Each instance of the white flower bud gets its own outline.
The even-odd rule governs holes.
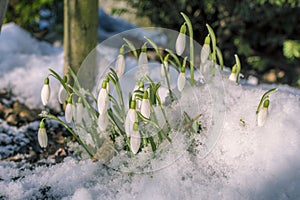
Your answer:
[[[40,123],[40,127],[38,131],[38,140],[39,144],[41,147],[42,148],[46,148],[48,144],[48,139],[45,127],[44,128],[44,124],[43,119]]]
[[[177,86],[179,91],[182,92],[185,86],[186,81],[186,77],[184,72],[180,72],[179,77],[178,75]]]
[[[107,92],[108,88],[107,87],[108,83],[105,81],[103,81],[102,88],[100,90],[98,97],[97,103],[98,107],[98,111],[101,115],[106,112],[109,104],[109,100],[108,91]]]
[[[130,144],[131,152],[132,150],[133,154],[136,154],[137,153],[140,147],[141,142],[141,138],[140,134],[138,130],[138,124],[136,121],[133,126],[133,130],[131,134],[130,140]]]
[[[133,130],[133,125],[134,123],[137,119],[137,114],[135,109],[136,105],[136,104],[135,100],[132,100],[130,108],[127,113],[124,126],[125,128],[125,132],[128,137],[130,137],[131,134]]]
[[[125,70],[125,59],[123,54],[119,54],[116,62],[116,71],[117,75],[119,78],[124,74]]]
[[[45,78],[43,88],[42,86],[41,95],[41,99],[44,106],[48,104],[51,92],[51,90],[49,84],[49,78],[47,78],[49,77]]]
[[[201,50],[201,63],[205,63],[209,56],[210,52],[210,48],[209,44],[204,44]]]
[[[230,77],[229,75],[229,80],[235,82],[236,82],[237,75],[236,74],[236,73],[231,72]]]
[[[257,115],[257,125],[260,127],[262,127],[265,123],[267,119],[268,115],[269,100],[267,100],[269,99],[265,100],[263,106],[260,110]]]
[[[150,115],[150,103],[148,97],[148,93],[146,90],[144,93],[143,101],[142,99],[141,106],[141,113],[144,117],[149,119]]]
[[[60,104],[63,104],[67,99],[67,93],[65,89],[61,84],[58,92],[58,99]]]
[[[70,123],[72,121],[73,113],[73,108],[72,103],[68,102],[66,106],[65,113],[65,119],[67,123]]]

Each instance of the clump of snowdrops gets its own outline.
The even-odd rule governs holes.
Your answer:
[[[58,100],[61,104],[65,104],[65,115],[64,119],[53,115],[45,111],[40,114],[42,118],[38,135],[38,142],[42,148],[46,148],[48,140],[45,125],[45,119],[55,120],[62,124],[73,136],[78,144],[74,147],[79,154],[85,153],[93,160],[100,160],[104,163],[108,163],[113,157],[118,148],[133,156],[141,151],[145,148],[150,148],[154,153],[165,140],[172,144],[172,130],[180,131],[189,135],[199,133],[199,118],[203,115],[200,113],[196,116],[190,116],[183,110],[183,116],[177,116],[183,121],[174,127],[169,122],[166,110],[169,105],[173,103],[176,99],[173,93],[175,89],[176,91],[183,92],[187,86],[187,80],[192,87],[200,87],[196,82],[194,76],[195,68],[193,30],[191,22],[185,14],[181,13],[185,21],[181,27],[175,45],[175,52],[169,49],[165,49],[163,54],[157,45],[150,39],[146,37],[140,52],[138,52],[136,47],[128,40],[124,38],[124,43],[120,48],[119,54],[116,59],[115,68],[111,68],[102,80],[100,89],[95,97],[90,91],[82,88],[74,72],[69,68],[66,76],[62,77],[51,69],[49,75],[45,78],[44,85],[41,92],[41,97],[44,107],[48,104],[51,91],[49,77],[52,76],[60,82],[60,88],[58,94]],[[216,38],[213,29],[207,24],[208,34],[200,52],[200,71],[204,76],[207,71],[213,76],[217,67],[223,70],[223,61],[222,54],[216,43]],[[126,70],[125,53],[124,48],[127,48],[136,58],[138,62],[136,80],[136,84],[131,93],[127,96],[123,96],[120,80]],[[158,92],[162,84],[161,82],[154,82],[149,75],[148,59],[147,52],[150,47],[155,51],[161,62],[161,74],[167,86],[169,102],[162,102]],[[264,124],[267,115],[264,110],[267,110],[269,103],[268,97],[269,91],[262,99],[257,109],[258,119],[258,127]],[[236,61],[228,80],[238,83],[240,75],[241,67],[240,61],[237,55],[234,56]],[[172,66],[178,71],[177,84],[177,88],[171,88],[170,83],[170,67]],[[162,114],[164,123],[159,122],[157,114],[158,109]],[[189,56],[181,57],[184,53],[188,45],[189,51]],[[117,98],[114,94],[113,96],[111,86],[116,92]],[[186,75],[186,68],[190,71],[189,76]],[[129,101],[128,105],[125,105],[125,97]],[[186,44],[186,37],[188,37],[189,45]],[[86,114],[90,120],[86,120]],[[68,76],[70,80],[66,80]]]

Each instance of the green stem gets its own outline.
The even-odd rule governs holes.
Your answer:
[[[190,40],[190,69],[191,77],[190,82],[192,87],[194,84],[194,52],[193,35],[193,29],[192,24],[190,20],[187,15],[185,15],[182,11],[181,14],[183,17],[188,27]]]
[[[85,150],[88,154],[92,159],[93,155],[89,150],[86,145],[72,129],[72,128],[65,123],[57,117],[53,115],[49,114],[48,114],[43,117],[47,117],[48,119],[52,119],[57,121],[67,129],[77,141]]]

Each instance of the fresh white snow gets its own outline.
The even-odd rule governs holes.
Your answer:
[[[31,169],[30,164],[24,164],[20,170],[18,163],[10,162],[0,162],[0,198],[17,199],[47,198],[64,199],[300,199],[300,126],[299,122],[300,104],[299,90],[293,89],[287,86],[279,86],[279,91],[270,95],[269,116],[264,127],[257,127],[255,110],[260,99],[266,89],[274,86],[265,85],[255,87],[237,85],[231,82],[224,77],[210,83],[210,94],[196,94],[201,96],[200,105],[205,105],[205,98],[214,98],[217,93],[224,94],[223,98],[213,104],[211,114],[213,120],[221,120],[217,136],[210,152],[204,156],[190,153],[183,144],[177,143],[173,144],[181,156],[176,160],[171,152],[165,153],[163,158],[167,161],[174,161],[159,170],[146,173],[126,173],[86,160],[79,161],[71,157],[66,158],[63,163],[50,166],[41,165]],[[40,91],[49,66],[62,74],[63,58],[63,53],[61,48],[54,47],[34,39],[27,33],[14,24],[8,24],[3,27],[0,37],[0,86],[4,88],[11,87],[14,93],[28,105],[33,107],[42,105],[40,98]],[[53,89],[51,106],[59,104],[54,92],[58,90],[58,82],[51,81],[51,85]],[[154,158],[151,162],[152,169],[156,166],[161,166],[162,161]],[[221,118],[215,117],[218,112],[223,114]],[[193,105],[185,107],[192,111]],[[241,123],[241,119],[245,122],[245,126]],[[182,101],[192,101],[190,98]]]

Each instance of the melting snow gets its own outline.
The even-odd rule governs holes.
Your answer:
[[[126,173],[114,170],[103,165],[86,160],[79,161],[71,157],[66,158],[63,163],[50,166],[40,166],[33,169],[29,166],[24,166],[20,169],[17,163],[9,162],[0,162],[0,198],[17,199],[51,198],[60,199],[300,199],[300,126],[299,122],[300,104],[299,91],[285,86],[280,86],[281,90],[271,95],[270,100],[269,116],[264,127],[257,127],[255,111],[260,98],[265,91],[259,87],[248,87],[236,85],[225,78],[223,82],[225,90],[223,98],[219,103],[220,107],[216,108],[216,112],[223,112],[222,125],[219,130],[220,134],[214,147],[205,157],[200,157],[197,153],[193,154],[180,144],[176,147],[182,154],[176,161],[171,153],[166,154],[164,159],[174,161],[170,164],[159,170],[148,173]],[[12,23],[3,27],[0,37],[0,83],[1,87],[12,87],[13,91],[19,96],[26,99],[26,103],[33,106],[40,105],[40,90],[48,67],[52,67],[62,73],[63,59],[62,49],[54,47],[31,38],[30,35]],[[160,165],[160,159],[154,159],[150,162],[152,166]],[[212,82],[217,92],[222,90],[217,84]],[[0,135],[0,141],[11,142],[6,138]],[[240,121],[245,121],[245,127]],[[193,106],[186,108],[192,110]],[[53,107],[57,101],[53,101]],[[266,88],[271,86],[262,86]]]

